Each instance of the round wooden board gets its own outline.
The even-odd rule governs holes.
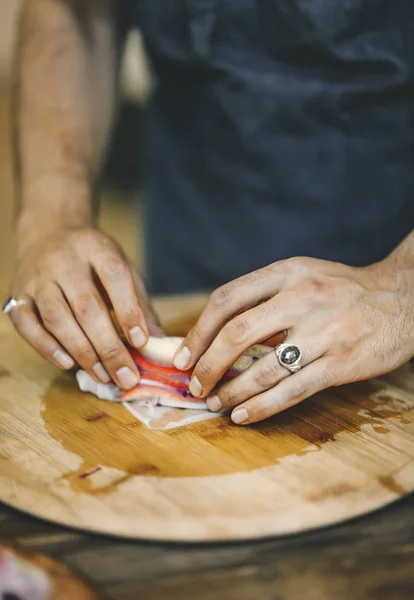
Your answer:
[[[327,391],[264,423],[249,427],[237,427],[224,417],[169,431],[150,430],[140,423],[121,405],[112,404],[78,392],[73,375],[60,373],[33,353],[13,332],[7,319],[0,321],[0,500],[33,515],[72,527],[130,538],[170,541],[209,541],[257,538],[294,533],[339,522],[380,508],[414,489],[414,369],[412,363],[385,378]],[[157,303],[170,334],[179,334],[189,327],[203,305],[203,298],[175,299]]]
[[[32,567],[44,576],[47,582],[47,600],[91,600],[98,600],[100,596],[81,580],[65,565],[42,554],[28,550],[28,549],[0,542],[0,557],[5,551],[5,557],[10,556],[13,561],[20,565],[23,570]],[[12,590],[9,594],[5,593],[1,598],[20,598],[20,596],[14,596]],[[0,589],[1,583],[5,583],[0,581]]]

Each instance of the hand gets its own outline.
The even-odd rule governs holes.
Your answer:
[[[187,336],[175,358],[177,368],[195,368],[189,390],[197,397],[206,397],[209,408],[214,411],[232,409],[233,422],[247,424],[256,422],[289,408],[325,388],[370,378],[392,370],[409,360],[414,355],[414,290],[412,270],[401,271],[393,261],[388,260],[366,268],[353,268],[340,264],[306,258],[296,258],[276,263],[238,279],[216,290],[212,295],[200,319]],[[302,352],[304,367],[292,376],[287,369],[279,364],[276,353],[272,351],[231,382],[226,383],[212,393],[224,373],[246,349],[283,330],[287,330],[286,343],[297,345]]]
[[[18,307],[11,312],[12,321],[19,334],[45,358],[63,369],[71,369],[76,363],[98,381],[108,383],[111,379],[121,388],[130,389],[138,383],[139,376],[138,369],[120,338],[110,314],[112,308],[119,325],[130,344],[135,347],[140,347],[146,342],[149,332],[156,335],[162,332],[151,309],[143,283],[133,271],[117,245],[100,231],[90,227],[83,227],[74,229],[60,230],[45,239],[26,244],[18,259],[15,279],[12,288],[13,296],[17,298],[28,298],[32,303]]]

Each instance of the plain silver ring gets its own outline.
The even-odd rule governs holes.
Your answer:
[[[275,348],[275,352],[278,359],[280,365],[288,370],[292,374],[298,372],[302,368],[303,364],[303,357],[300,349],[298,346],[290,344],[281,344]]]
[[[13,309],[23,305],[31,304],[31,301],[27,299],[16,300],[15,298],[11,297],[9,297],[5,302],[3,305],[2,310],[3,314],[10,314]]]

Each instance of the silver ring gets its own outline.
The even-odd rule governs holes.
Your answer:
[[[31,303],[30,300],[26,299],[17,300],[12,297],[9,297],[4,303],[2,309],[3,314],[9,314],[14,308]]]
[[[281,344],[275,348],[276,355],[279,361],[280,365],[290,371],[290,373],[296,373],[302,368],[303,364],[303,359],[302,354],[299,347],[294,345],[286,344]]]

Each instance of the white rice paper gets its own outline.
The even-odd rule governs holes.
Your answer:
[[[141,422],[151,429],[171,429],[221,416],[221,413],[213,413],[208,410],[202,409],[189,409],[168,407],[159,405],[155,406],[148,404],[143,404],[142,401],[134,401],[130,402],[123,402],[124,407]]]
[[[162,406],[156,402],[162,402],[161,398],[162,394],[162,387],[154,387],[154,393],[149,400],[135,400],[126,402],[122,402],[118,396],[120,390],[115,384],[104,384],[96,382],[90,375],[80,369],[76,375],[79,387],[81,391],[91,393],[102,400],[121,403],[137,419],[151,429],[171,429],[221,416],[220,413],[213,413],[205,408],[185,408],[166,406]]]

